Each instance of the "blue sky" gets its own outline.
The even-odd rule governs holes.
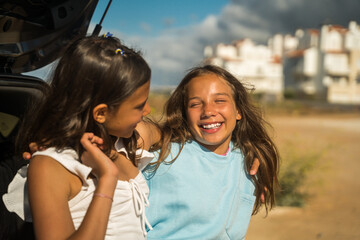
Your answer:
[[[269,37],[277,33],[293,35],[298,28],[314,28],[319,29],[322,24],[337,24],[347,27],[350,20],[354,20],[360,23],[360,0],[354,0],[224,0],[113,0],[109,10],[102,24],[102,33],[110,32],[120,39],[127,45],[141,51],[152,69],[152,87],[167,86],[176,86],[189,69],[201,63],[203,59],[203,51],[205,46],[209,45],[213,46],[219,43],[228,43],[245,38],[249,38],[259,44],[266,44]],[[100,20],[108,2],[107,0],[100,0],[90,23],[89,32],[92,32],[93,28]],[[46,78],[47,68],[35,71],[35,75]]]
[[[202,49],[197,47],[196,53],[192,60],[188,61],[194,54],[194,50],[190,43],[181,39],[186,36],[193,33],[191,29],[199,25],[211,16],[219,16],[224,7],[229,4],[229,0],[135,0],[131,1],[113,0],[102,24],[102,33],[109,31],[119,38],[127,45],[141,51],[153,70],[152,79],[152,87],[160,86],[173,86],[177,84],[185,73],[187,69],[201,61],[202,53]],[[95,24],[99,22],[108,3],[108,0],[100,0],[92,19],[88,32],[92,32]],[[186,43],[181,46],[181,42]],[[184,62],[190,63],[185,65]]]
[[[219,14],[222,9],[229,1],[227,0],[134,0],[130,1],[120,0],[113,0],[111,5],[105,18],[102,25],[106,28],[119,29],[119,31],[129,34],[134,34],[150,36],[154,36],[163,30],[173,28],[184,27],[199,23],[211,14]],[[99,22],[109,1],[107,0],[100,0],[93,16],[92,22]]]

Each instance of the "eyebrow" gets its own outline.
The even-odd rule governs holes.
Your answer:
[[[219,96],[225,96],[229,97],[231,96],[227,93],[216,93],[212,95]],[[200,99],[200,97],[194,96],[196,97],[188,98],[188,101],[196,99]]]
[[[213,95],[220,96],[226,96],[230,97],[231,96],[227,93],[217,93]]]

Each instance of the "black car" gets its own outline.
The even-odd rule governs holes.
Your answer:
[[[49,64],[57,59],[66,45],[77,37],[86,35],[91,18],[99,0],[0,0],[0,195],[6,194],[8,185],[20,167],[28,163],[22,159],[21,153],[15,153],[15,138],[25,112],[27,105],[31,103],[33,98],[41,97],[43,87],[47,86],[46,82],[39,78],[25,75],[24,73],[38,69]],[[21,220],[16,214],[7,211],[1,197],[0,206],[0,239],[34,239],[32,225]],[[99,28],[94,28],[98,30],[93,34],[98,34]]]

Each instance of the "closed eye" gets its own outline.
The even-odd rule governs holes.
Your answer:
[[[201,107],[203,105],[203,101],[199,100],[200,99],[196,99],[188,102],[188,107],[191,108]]]
[[[214,101],[217,103],[224,103],[228,101],[225,99],[218,99]]]
[[[189,105],[190,108],[196,107],[200,105],[200,103],[192,103],[190,104]]]
[[[143,109],[145,106],[146,104],[146,100],[145,102],[135,107],[135,109],[139,110],[143,110]]]

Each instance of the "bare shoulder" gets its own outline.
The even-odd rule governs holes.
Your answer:
[[[29,178],[32,174],[36,174],[37,178],[47,177],[51,177],[59,175],[66,174],[67,171],[64,166],[62,166],[58,161],[48,156],[38,155],[33,157],[30,161],[28,170],[28,174]]]
[[[63,194],[69,194],[71,191],[71,179],[72,175],[66,168],[53,158],[46,156],[38,155],[33,157],[30,161],[28,169],[28,178],[29,190],[33,189],[32,186],[35,186],[37,190],[51,191],[56,189]]]

